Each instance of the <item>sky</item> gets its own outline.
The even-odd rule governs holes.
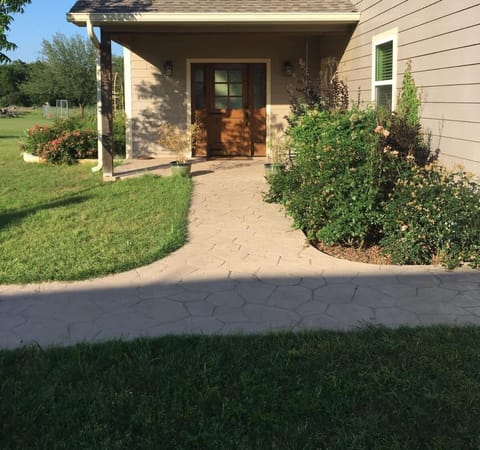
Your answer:
[[[86,27],[78,27],[66,21],[66,14],[74,4],[76,0],[32,0],[31,4],[26,6],[24,14],[15,14],[14,19],[10,27],[10,31],[7,36],[9,41],[14,42],[19,47],[14,52],[5,52],[11,60],[15,60],[19,59],[28,63],[36,60],[40,57],[41,44],[44,39],[50,40],[55,33],[62,33],[68,36],[79,34],[86,39],[87,36]],[[114,45],[113,50],[114,54],[121,54],[121,48]]]

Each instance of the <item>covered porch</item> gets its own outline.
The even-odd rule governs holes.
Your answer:
[[[319,73],[341,57],[359,17],[350,2],[310,1],[301,3],[301,11],[288,1],[273,1],[263,5],[253,2],[199,2],[198,12],[191,12],[191,2],[179,1],[174,3],[158,0],[138,3],[126,0],[98,2],[84,0],[78,2],[67,16],[70,21],[80,26],[86,26],[94,36],[93,27],[100,27],[99,48],[100,57],[99,78],[101,118],[100,124],[101,148],[104,178],[114,178],[112,142],[112,103],[111,42],[115,41],[125,47],[125,90],[127,145],[127,158],[161,158],[169,152],[159,144],[159,123],[166,122],[174,125],[188,134],[194,121],[202,130],[192,148],[192,157],[269,157],[272,138],[284,130],[289,109],[288,88],[294,89],[296,79],[292,76],[302,59],[313,77],[317,77]]]

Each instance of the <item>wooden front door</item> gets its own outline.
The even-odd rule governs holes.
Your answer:
[[[196,141],[194,156],[223,157],[239,157],[266,156],[266,64],[227,64],[192,64],[192,119],[197,121],[202,130]]]

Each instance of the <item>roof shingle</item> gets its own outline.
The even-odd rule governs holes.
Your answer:
[[[123,14],[138,13],[190,13],[194,11],[201,13],[301,13],[348,13],[357,11],[350,0],[78,0],[69,13],[104,13],[108,14],[117,13]]]

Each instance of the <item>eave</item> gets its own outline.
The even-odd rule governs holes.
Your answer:
[[[330,23],[345,24],[356,24],[360,19],[360,13],[356,12],[342,13],[295,13],[174,13],[169,14],[149,13],[71,13],[67,14],[67,20],[79,26],[85,26],[90,21],[94,26],[123,25],[144,25],[181,24],[204,25],[250,24],[281,25],[310,25]]]

